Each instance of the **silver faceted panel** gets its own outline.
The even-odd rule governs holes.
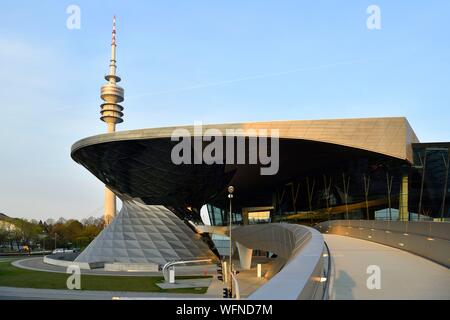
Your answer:
[[[90,263],[98,262],[139,263],[154,263],[162,265],[170,261],[203,259],[215,257],[205,243],[182,221],[173,213],[163,206],[155,205],[147,205],[134,201],[124,201],[121,210],[111,224],[106,227],[74,261]]]

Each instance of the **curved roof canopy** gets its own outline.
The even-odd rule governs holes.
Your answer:
[[[84,166],[122,198],[138,198],[148,204],[198,206],[222,198],[227,186],[231,183],[239,188],[240,200],[236,200],[237,205],[246,206],[254,205],[249,200],[259,201],[257,189],[267,190],[275,185],[287,183],[292,179],[308,175],[344,163],[348,166],[354,159],[366,159],[373,164],[385,159],[401,163],[413,162],[411,144],[419,141],[405,118],[375,118],[370,119],[321,120],[313,121],[284,121],[204,125],[200,135],[193,126],[171,127],[124,131],[94,136],[79,141],[72,146],[72,158]],[[273,176],[260,175],[260,165],[241,164],[221,164],[175,165],[171,159],[171,151],[178,142],[170,140],[175,129],[181,129],[192,136],[202,135],[207,129],[216,129],[226,134],[227,129],[242,129],[242,135],[246,137],[261,134],[262,130],[279,129],[279,172]]]
[[[216,129],[224,132],[228,129],[241,129],[245,131],[252,129],[278,129],[281,138],[306,140],[329,143],[370,151],[412,162],[412,155],[411,144],[420,142],[405,117],[391,117],[385,118],[339,119],[333,120],[305,120],[283,121],[257,122],[203,125],[203,130]],[[179,126],[175,127],[169,127],[142,129],[116,132],[98,135],[83,139],[75,143],[72,148],[72,152],[85,146],[112,141],[163,138],[170,138],[174,130],[182,128],[187,130],[194,136],[194,126]]]

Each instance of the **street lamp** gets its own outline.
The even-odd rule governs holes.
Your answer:
[[[231,277],[232,269],[232,236],[231,232],[232,224],[232,203],[234,188],[233,186],[229,186],[228,188],[229,208],[229,271],[230,275],[229,279],[230,283],[230,288],[231,296],[232,298],[232,275]]]
[[[45,255],[45,241],[46,235],[45,237],[45,232],[46,231],[42,230],[43,242],[43,255]]]

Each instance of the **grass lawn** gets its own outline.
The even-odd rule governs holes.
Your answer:
[[[121,276],[109,276],[87,275],[81,275],[81,290],[116,291],[151,292],[172,293],[188,293],[203,294],[207,292],[207,287],[196,288],[174,289],[164,290],[158,287],[156,283],[164,281],[162,277]],[[22,269],[11,265],[11,261],[4,261],[0,260],[0,286],[47,289],[67,289],[66,283],[67,279],[70,275],[66,274]],[[209,278],[204,276],[185,277],[181,276],[176,279],[203,278]]]

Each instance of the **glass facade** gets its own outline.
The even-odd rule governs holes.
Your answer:
[[[351,151],[349,159],[340,159],[322,167],[304,171],[302,175],[295,176],[263,189],[255,186],[251,194],[260,202],[251,205],[271,205],[268,218],[257,220],[251,211],[241,220],[250,223],[278,222],[282,221],[309,224],[332,219],[407,220],[411,221],[424,220],[450,220],[449,154],[450,143],[433,143],[431,144],[414,144],[412,148],[414,156],[414,163],[374,154],[360,154]],[[224,213],[222,209],[210,205],[210,215],[216,219],[218,225],[223,225]]]
[[[412,212],[419,213],[418,219],[423,218],[441,219],[448,220],[450,217],[450,188],[449,183],[450,175],[449,171],[450,151],[450,143],[426,143],[422,144],[413,144],[414,160],[410,184],[410,193],[411,197],[410,206]]]
[[[212,225],[219,226],[224,226],[229,225],[229,207],[228,210],[213,206],[214,205],[208,204],[207,207],[210,218],[210,221]],[[242,224],[242,214],[233,210],[233,214],[232,223],[235,224]]]
[[[252,224],[267,223],[271,222],[271,212],[269,211],[252,211],[248,212],[248,224]]]

